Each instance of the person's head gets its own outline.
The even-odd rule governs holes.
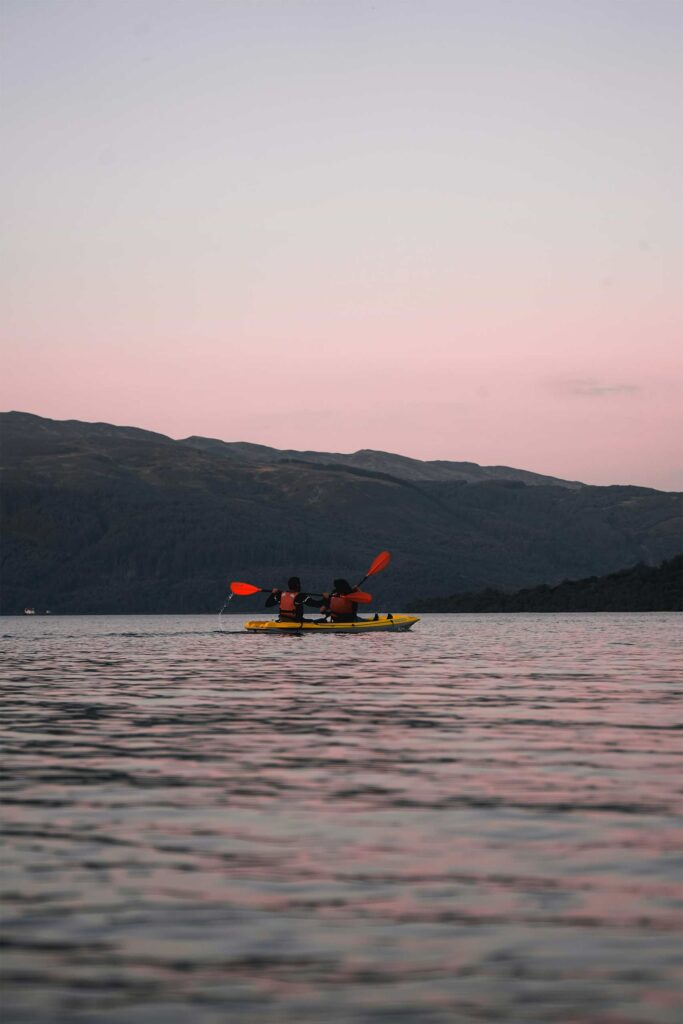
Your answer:
[[[338,593],[343,595],[348,594],[352,591],[352,588],[348,581],[344,579],[335,579],[333,582],[334,590]]]
[[[299,592],[301,589],[301,582],[299,578],[295,576],[291,576],[288,581],[288,590],[293,591]]]

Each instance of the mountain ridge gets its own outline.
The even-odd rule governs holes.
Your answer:
[[[568,487],[506,479],[407,479],[343,461],[322,463],[286,457],[268,462],[245,458],[244,453],[213,451],[137,428],[54,420],[18,413],[0,415],[0,454],[5,480],[0,494],[3,529],[1,611],[20,611],[24,606],[49,607],[54,612],[211,611],[222,604],[229,579],[252,579],[267,586],[279,584],[295,571],[310,589],[325,589],[337,575],[360,579],[378,550],[392,550],[392,568],[372,581],[377,603],[398,610],[419,593],[453,593],[493,587],[507,590],[613,571],[639,561],[656,563],[680,551],[681,495],[632,486]],[[233,602],[230,609],[253,611],[258,602]]]
[[[39,425],[43,433],[49,433],[49,424],[69,429],[77,433],[84,427],[100,436],[124,436],[142,441],[188,447],[221,454],[242,461],[266,463],[277,462],[309,462],[316,465],[339,465],[387,474],[399,479],[421,481],[452,481],[479,482],[495,480],[521,481],[531,486],[560,486],[571,489],[593,486],[582,482],[503,465],[484,466],[474,462],[459,460],[424,460],[376,449],[360,449],[352,453],[324,452],[312,450],[280,449],[252,442],[232,442],[197,435],[176,439],[162,433],[127,425],[120,426],[101,421],[55,420],[26,412],[14,410],[0,413],[0,423],[15,420]],[[614,484],[605,486],[642,486],[631,484]],[[658,490],[647,486],[648,491]]]
[[[569,481],[559,478],[506,466],[482,466],[474,462],[443,460],[421,460],[395,453],[372,449],[361,449],[352,453],[321,452],[308,450],[278,449],[249,442],[226,442],[218,439],[192,436],[182,439],[180,443],[209,450],[233,453],[258,461],[305,461],[317,464],[341,464],[363,469],[375,469],[403,479],[420,480],[464,480],[470,482],[487,479],[503,479],[520,480],[531,485],[554,485],[574,488],[585,486],[580,481]]]

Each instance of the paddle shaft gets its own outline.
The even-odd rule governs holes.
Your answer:
[[[362,584],[371,576],[378,572],[382,571],[389,563],[391,556],[388,551],[382,551],[374,560],[367,573],[357,585],[352,592],[359,591]],[[264,593],[283,592],[281,588],[266,588],[240,582],[231,583],[231,590],[235,593],[247,596],[251,593],[262,592]],[[325,597],[326,595],[319,592],[311,592],[303,592],[313,597]],[[241,590],[234,589],[238,587],[244,588]]]

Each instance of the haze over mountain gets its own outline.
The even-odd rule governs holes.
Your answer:
[[[223,603],[229,579],[244,579],[266,586],[278,584],[296,570],[310,589],[322,589],[338,574],[359,580],[377,551],[388,547],[394,556],[390,570],[372,580],[376,606],[399,609],[421,594],[455,593],[492,587],[507,590],[615,571],[635,562],[657,563],[681,550],[681,495],[630,486],[593,487],[504,467],[481,467],[465,462],[423,462],[388,453],[363,451],[352,454],[281,451],[253,445],[193,437],[180,441],[137,428],[47,419],[15,411],[0,416],[4,484],[2,489],[3,561],[2,612],[18,612],[26,605],[62,612],[214,611]],[[260,611],[260,598],[232,602],[231,610]]]

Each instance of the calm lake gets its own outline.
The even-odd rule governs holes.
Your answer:
[[[238,632],[244,619],[236,616],[42,617],[1,619],[4,701],[3,1022],[134,1024],[440,1024],[488,1020],[531,1024],[651,1024],[681,1020],[683,941],[683,787],[681,616],[676,614],[426,615],[408,635],[260,637]]]

